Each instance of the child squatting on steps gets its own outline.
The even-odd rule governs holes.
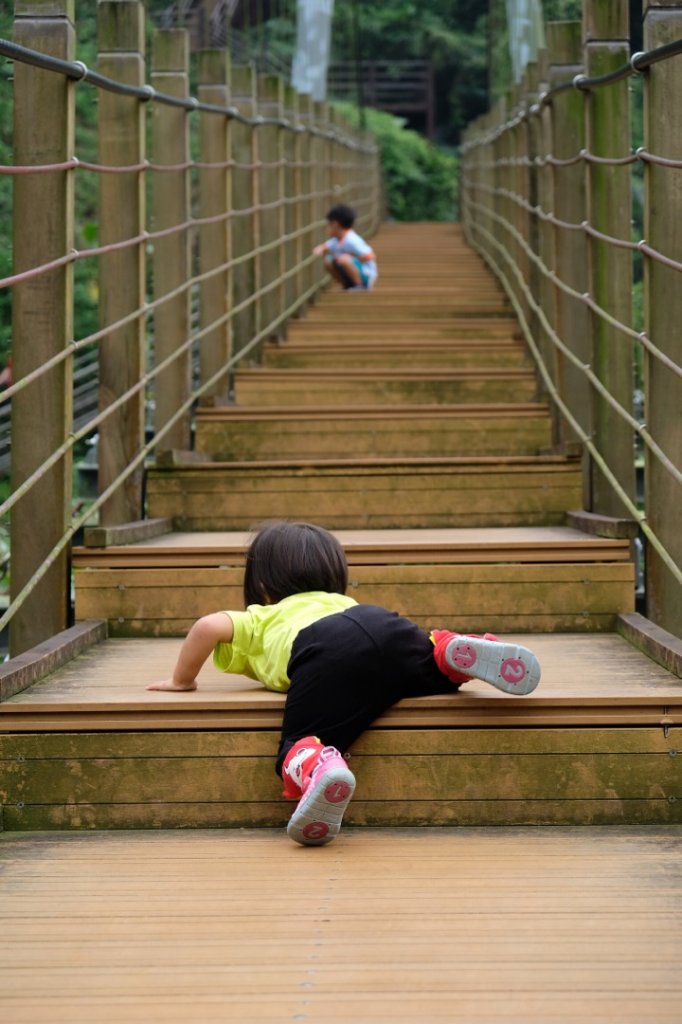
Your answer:
[[[342,754],[376,718],[400,699],[447,693],[471,679],[484,680],[507,694],[527,694],[537,686],[541,671],[535,655],[523,646],[501,642],[488,633],[482,638],[436,629],[430,635],[406,618],[377,606],[359,604],[345,594],[349,574],[344,551],[334,535],[315,525],[282,521],[263,525],[247,550],[244,581],[245,611],[223,611],[204,616],[194,624],[183,643],[171,678],[149,685],[148,690],[195,690],[197,674],[212,652],[215,665],[224,672],[244,674],[261,682],[266,688],[287,693],[276,770],[284,782],[284,796],[299,801],[287,827],[290,838],[303,845],[324,845],[336,837],[356,782]]]
[[[345,204],[338,204],[330,209],[327,215],[328,233],[329,237],[327,241],[315,247],[313,251],[316,256],[324,256],[325,268],[332,278],[339,283],[344,290],[361,291],[370,290],[375,284],[378,274],[375,254],[369,245],[353,228],[355,221],[355,211]]]

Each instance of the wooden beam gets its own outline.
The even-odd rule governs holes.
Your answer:
[[[100,321],[103,328],[139,310],[139,315],[127,324],[110,332],[99,343],[100,410],[104,409],[139,382],[144,372],[146,242],[142,241],[100,257]],[[98,72],[128,85],[141,86],[145,83],[144,4],[139,0],[98,0]],[[98,93],[99,162],[105,165],[138,167],[145,157],[145,106],[138,98],[102,90]],[[142,237],[146,228],[144,172],[136,171],[99,175],[100,202],[99,241],[104,245]],[[139,390],[99,426],[99,491],[105,491],[140,453],[144,440],[144,390]],[[100,522],[111,525],[138,519],[142,512],[143,466],[139,465],[101,508]]]
[[[621,539],[625,538],[634,539],[638,534],[638,523],[633,520],[613,517],[582,511],[568,511],[566,515],[566,524],[588,534],[601,537]]]
[[[682,94],[682,60],[674,58],[654,63],[644,74],[645,149],[652,154],[677,161],[682,160],[682,125],[676,111],[675,98]],[[644,264],[646,334],[677,367],[682,366],[682,291],[679,271],[645,255]],[[679,471],[682,467],[682,382],[668,367],[645,350],[645,405],[648,431],[659,446],[674,462]],[[680,225],[682,221],[682,195],[679,169],[645,162],[645,238],[649,246],[673,260],[680,258]],[[682,566],[682,534],[679,511],[682,506],[682,486],[645,446],[645,508],[649,524],[678,567]],[[647,554],[647,615],[663,628],[682,638],[682,587],[649,544]],[[668,0],[647,0],[644,24],[644,43],[647,50],[671,43],[682,36],[682,4]]]
[[[18,165],[62,163],[74,156],[74,83],[61,75],[17,61],[14,65],[14,161]],[[14,180],[14,273],[23,272],[69,254],[73,248],[73,170],[43,174],[20,174]],[[73,336],[73,263],[16,285],[13,298],[12,327],[13,374],[17,381],[63,351]],[[72,359],[65,360],[12,398],[12,441],[11,486],[14,492],[63,444],[73,428],[72,391]],[[11,518],[11,596],[15,599],[71,524],[72,455],[69,450],[17,503]],[[10,651],[15,656],[68,625],[68,550],[64,551],[15,615],[10,627]],[[72,60],[75,53],[74,0],[55,0],[49,6],[36,0],[17,0],[14,42],[61,59]]]
[[[152,38],[152,85],[161,92],[183,98],[189,93],[189,35],[185,29],[155,29]],[[186,110],[155,102],[152,107],[153,153],[155,162],[161,165],[186,165],[190,158],[188,114]],[[153,175],[153,202],[154,228],[158,231],[185,223],[190,219],[191,210],[189,170],[185,166],[181,170],[160,172]],[[191,231],[182,229],[154,242],[154,296],[158,300],[188,281],[190,275]],[[154,358],[157,365],[173,355],[190,338],[190,288],[158,306],[154,314]],[[188,398],[191,390],[191,351],[189,347],[154,379],[154,425],[157,433]],[[188,411],[164,436],[160,444],[162,451],[171,448],[190,448],[190,415]]]
[[[84,544],[86,548],[104,548],[116,545],[124,545],[146,540],[172,532],[172,519],[160,517],[146,520],[141,520],[112,527],[86,527],[84,531]]]
[[[585,74],[591,77],[607,75],[626,64],[629,58],[629,12],[627,4],[614,4],[607,0],[585,0],[583,8],[584,60]],[[625,79],[606,88],[598,88],[586,93],[586,141],[588,150],[601,159],[627,158],[631,153],[629,81]],[[629,241],[631,233],[631,164],[617,166],[588,162],[585,167],[587,200],[587,219],[593,228],[609,236]],[[588,243],[589,292],[596,304],[628,328],[632,320],[632,252],[590,236]],[[633,340],[595,313],[591,313],[592,368],[609,392],[629,414],[633,414],[634,374]],[[592,415],[595,445],[627,495],[635,500],[634,436],[632,428],[596,390],[592,388]],[[614,517],[624,513],[623,503],[599,469],[591,465],[591,510]]]
[[[101,620],[88,620],[80,623],[35,646],[0,666],[0,703],[26,689],[41,679],[65,665],[84,650],[106,639],[107,635],[106,621]]]
[[[658,626],[640,614],[633,612],[619,615],[617,621],[617,631],[655,662],[682,679],[682,640]]]

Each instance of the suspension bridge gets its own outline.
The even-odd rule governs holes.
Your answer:
[[[12,40],[0,40],[0,53],[14,63],[14,163],[0,169],[13,182],[14,268],[0,286],[12,293],[13,384],[1,394],[11,489],[1,508],[11,537],[11,586],[1,624],[9,630],[10,657],[0,668],[0,912],[4,935],[0,1006],[11,1023],[84,1020],[577,1021],[679,1021],[680,723],[682,712],[682,348],[680,343],[682,6],[662,0],[644,5],[644,50],[631,54],[626,5],[584,0],[582,21],[546,24],[546,43],[517,84],[467,130],[461,146],[460,221],[434,224],[385,221],[377,142],[334,110],[215,47],[192,52],[187,28],[158,27],[146,47],[143,4],[135,0],[98,0],[98,70],[75,60],[71,4],[20,2]],[[351,596],[395,609],[421,624],[513,636],[537,650],[543,683],[517,700],[475,683],[450,696],[404,700],[382,716],[349,752],[358,784],[341,837],[324,852],[293,847],[281,833],[289,813],[272,768],[285,697],[206,666],[195,693],[147,692],[146,684],[169,673],[185,633],[198,615],[241,605],[244,556],[253,525],[272,518],[314,521],[338,534],[348,555]],[[349,203],[379,256],[380,281],[369,295],[329,289],[313,252],[334,202]],[[74,272],[84,260],[97,265],[99,327],[80,339],[73,336]],[[74,512],[74,453],[97,434],[98,495]],[[98,155],[79,155],[74,133],[77,92],[98,98]],[[73,215],[75,191],[94,178],[99,196],[97,245],[86,245]],[[643,237],[633,236],[632,178],[643,205]],[[642,97],[643,135],[633,137],[633,97]],[[642,307],[633,306],[633,282],[642,274]]]

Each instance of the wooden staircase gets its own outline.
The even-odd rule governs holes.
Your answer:
[[[582,502],[580,460],[552,450],[552,422],[505,298],[455,225],[387,225],[375,240],[382,279],[372,295],[327,292],[305,319],[291,323],[287,343],[267,347],[262,365],[238,367],[235,405],[197,410],[195,453],[166,453],[147,473],[148,523],[91,532],[85,547],[74,551],[77,636],[102,635],[88,623],[104,619],[109,634],[27,688],[10,682],[0,709],[0,754],[7,766],[0,789],[5,828],[281,825],[288,815],[272,767],[283,698],[242,677],[224,677],[207,665],[195,694],[148,693],[144,684],[168,673],[184,633],[199,614],[240,605],[243,558],[250,527],[267,518],[308,519],[337,532],[349,554],[351,595],[397,609],[424,625],[525,635],[543,662],[544,678],[535,694],[514,700],[478,683],[450,696],[403,702],[381,718],[351,751],[359,785],[347,819],[356,824],[642,823],[681,820],[675,734],[682,702],[679,680],[630,645],[618,631],[634,607],[634,570],[627,531],[583,532],[565,514]]]

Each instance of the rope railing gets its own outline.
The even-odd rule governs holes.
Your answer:
[[[205,103],[194,97],[176,97],[160,91],[149,85],[136,86],[120,82],[90,69],[80,60],[69,61],[49,56],[0,37],[0,56],[44,70],[52,71],[76,82],[85,82],[98,88],[119,95],[134,98],[146,103],[151,101],[190,112],[203,112],[221,115],[250,127],[272,126],[339,142],[349,147],[370,153],[374,151],[373,147],[357,141],[349,134],[343,134],[311,124],[295,123],[285,117],[265,117],[261,115],[245,116],[236,106]]]
[[[38,120],[46,72],[131,103],[124,144],[113,150],[103,122],[100,155],[87,161],[70,152],[67,129],[52,147],[54,159],[19,130],[13,165],[0,167],[0,173],[22,185],[15,195],[15,237],[22,238],[20,216],[43,181],[68,211],[76,175],[95,174],[100,182],[100,244],[77,248],[73,243],[74,224],[67,224],[59,240],[36,246],[29,261],[18,244],[14,270],[0,285],[14,293],[14,383],[0,394],[0,405],[12,405],[12,493],[0,506],[0,516],[12,516],[12,598],[0,621],[0,629],[10,625],[10,650],[15,654],[68,625],[68,552],[75,533],[96,514],[109,525],[143,516],[141,476],[148,458],[162,446],[189,447],[190,421],[198,402],[231,399],[235,369],[244,358],[258,359],[264,343],[284,332],[287,321],[306,307],[323,283],[324,275],[311,249],[324,233],[326,208],[341,200],[357,207],[360,230],[370,235],[376,227],[380,196],[376,146],[366,133],[355,134],[322,104],[314,104],[248,68],[231,71],[238,100],[230,103],[226,77],[211,78],[215,69],[199,67],[199,98],[172,95],[145,84],[125,84],[74,61],[0,39],[0,55],[14,61],[17,95],[23,104],[33,102]],[[53,308],[64,310],[73,301],[70,282],[75,266],[90,265],[99,278],[101,326],[74,339],[67,308],[56,344],[51,327],[44,323],[47,341],[27,359],[35,340],[23,342],[28,295],[50,293]],[[98,411],[71,418],[67,399],[60,421],[48,423],[51,442],[37,442],[20,466],[13,456],[40,395],[63,394],[75,379],[72,362],[86,352],[99,351],[101,392]],[[77,517],[65,514],[72,497],[65,481],[80,444],[99,433],[100,493]],[[53,487],[56,473],[62,482],[50,528],[38,529],[34,557],[28,557],[17,525],[35,518],[35,508],[46,509],[45,486]],[[155,113],[153,125],[154,159],[145,157],[146,132],[134,109],[149,103],[168,110],[167,121]],[[178,149],[178,115],[209,119],[216,124],[209,132],[197,123],[190,154],[188,136]],[[146,263],[146,275],[136,274],[139,290],[128,295],[118,281]],[[186,270],[174,280],[168,276],[168,261],[179,251]],[[172,71],[181,91],[187,89],[187,64]],[[143,187],[152,199],[152,220],[147,219],[140,199]],[[137,414],[144,406],[154,410],[154,429]],[[73,108],[73,91],[65,90],[64,109]],[[167,214],[168,187],[177,187]],[[106,103],[100,101],[100,120],[106,118]],[[193,368],[191,386],[186,373],[190,358]],[[105,181],[116,183],[114,192],[104,190]]]
[[[682,134],[677,128],[675,101],[682,62],[682,13],[653,1],[645,18],[645,40],[651,48],[630,58],[624,41],[628,36],[626,7],[608,22],[614,38],[601,38],[602,10],[596,0],[584,0],[584,22],[590,28],[582,44],[579,27],[566,22],[548,25],[548,48],[513,94],[468,129],[462,148],[462,209],[467,237],[499,278],[513,306],[539,370],[543,391],[556,410],[554,438],[560,449],[578,443],[585,453],[583,508],[607,519],[625,515],[638,522],[645,547],[645,610],[656,622],[682,637],[682,541],[676,522],[682,504],[682,349],[680,342],[682,256],[675,232],[682,216],[679,172],[682,168]],[[643,82],[644,140],[635,137],[630,112],[628,80],[637,73]],[[633,230],[630,173],[637,166],[643,169],[644,221]],[[632,302],[641,287],[641,309]]]

